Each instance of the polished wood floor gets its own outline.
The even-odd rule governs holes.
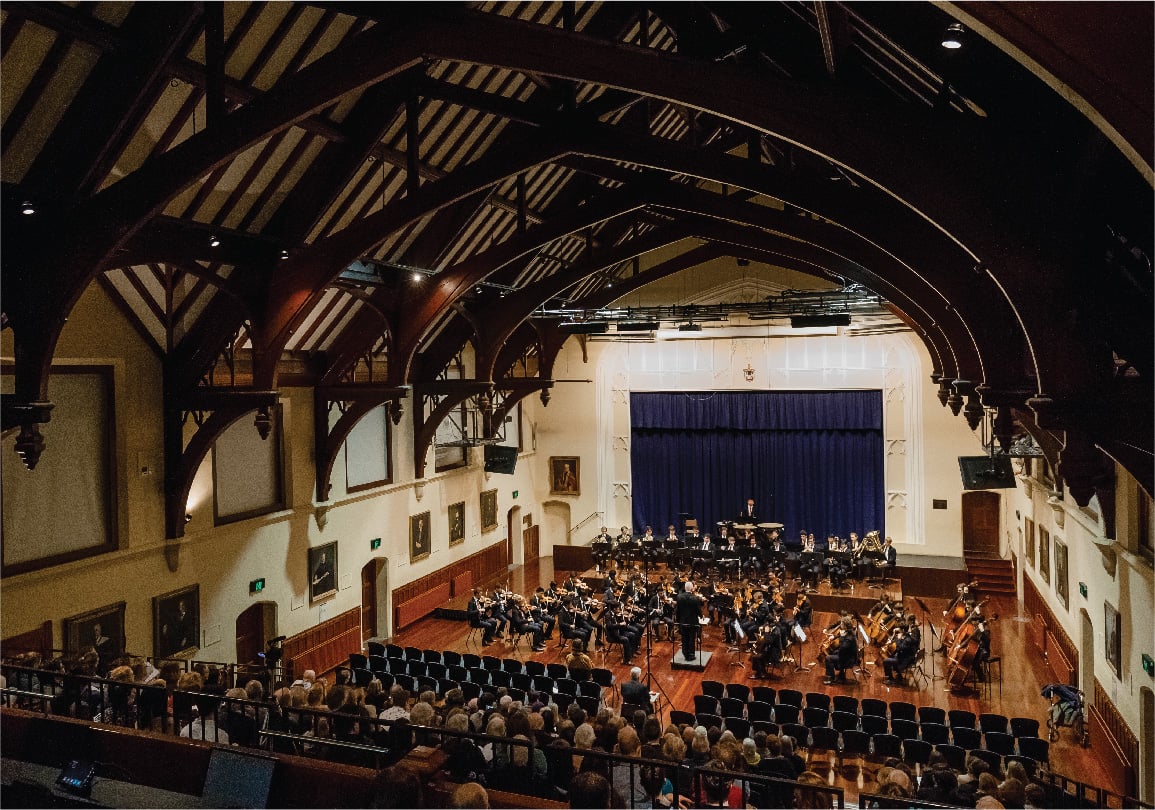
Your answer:
[[[1044,732],[1049,702],[1039,695],[1044,672],[1041,661],[1032,660],[1024,622],[1017,617],[1018,608],[1012,599],[995,597],[987,606],[987,616],[999,616],[992,624],[992,655],[1001,657],[1002,677],[998,683],[998,667],[990,692],[958,694],[947,691],[941,656],[927,656],[924,667],[928,680],[913,688],[883,684],[881,665],[867,667],[870,676],[844,685],[823,686],[824,668],[815,664],[809,672],[795,672],[793,666],[785,666],[782,677],[769,681],[748,681],[751,670],[746,656],[726,651],[721,629],[712,625],[705,628],[703,648],[714,653],[703,673],[670,669],[675,643],[664,640],[654,643],[647,659],[644,642],[634,661],[651,680],[651,690],[661,692],[663,714],[670,709],[693,712],[693,696],[699,693],[702,679],[795,689],[910,703],[1038,719]],[[428,617],[406,628],[393,639],[394,643],[426,648],[481,652],[480,643],[467,639],[470,630],[465,622]],[[1051,770],[1077,780],[1118,791],[1120,786],[1112,786],[1095,748],[1095,741],[1085,750],[1065,734],[1050,746]],[[555,576],[551,557],[546,557],[512,569],[503,580],[510,590],[529,595],[538,585],[547,586]],[[484,654],[561,663],[569,650],[559,650],[557,630],[546,651],[535,653],[523,642],[516,651],[508,641],[499,640],[484,648]],[[847,790],[849,801],[862,789],[871,790],[871,780],[860,773],[829,771],[828,781]],[[628,676],[628,667],[624,666],[617,647],[609,657],[600,652],[593,656],[595,665],[610,668],[619,682]],[[815,660],[816,649],[813,637],[802,649],[802,662],[809,664]],[[939,621],[947,600],[922,600]],[[823,628],[837,618],[836,614],[815,613],[813,627]],[[873,647],[867,652],[868,663],[875,658]],[[922,612],[917,605],[909,605],[918,614]],[[924,624],[924,639],[929,635]]]

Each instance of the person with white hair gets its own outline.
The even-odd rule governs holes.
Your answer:
[[[694,585],[693,581],[686,581],[684,591],[677,596],[675,609],[675,613],[682,639],[682,658],[688,662],[696,658],[695,643],[699,629],[699,620],[701,613],[701,599],[694,591]]]
[[[622,683],[620,688],[623,702],[635,705],[645,710],[647,714],[653,714],[653,707],[651,702],[649,689],[641,681],[642,670],[636,666],[631,668],[629,680]]]

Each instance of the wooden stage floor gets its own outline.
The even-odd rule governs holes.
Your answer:
[[[925,672],[930,677],[933,656],[935,679],[916,688],[884,684],[881,665],[867,667],[871,675],[860,682],[823,686],[824,668],[815,664],[809,672],[796,672],[787,664],[782,677],[767,681],[748,680],[751,669],[746,655],[726,651],[721,628],[711,625],[705,628],[702,648],[714,654],[702,673],[671,670],[671,660],[677,642],[655,641],[647,660],[644,640],[634,663],[651,677],[651,690],[664,693],[661,703],[664,717],[669,709],[693,712],[693,696],[698,693],[703,679],[837,694],[959,709],[1038,719],[1044,735],[1049,702],[1039,695],[1046,674],[1042,664],[1030,655],[1025,620],[1017,619],[1018,606],[1008,597],[993,597],[986,607],[987,617],[999,616],[991,622],[992,656],[1001,656],[1002,682],[995,681],[988,693],[955,694],[947,691],[941,656],[926,655]],[[568,649],[559,651],[557,630],[545,651],[535,654],[525,642],[515,651],[506,638],[483,648],[477,640],[466,641],[470,631],[465,620],[428,617],[407,627],[391,640],[404,646],[465,651],[544,662],[563,662]],[[1117,790],[1121,786],[1113,786],[1095,748],[1095,739],[1087,750],[1082,748],[1065,733],[1050,746],[1051,769],[1076,780]],[[502,580],[510,590],[528,595],[555,578],[552,557],[544,557],[510,571],[504,578],[483,583],[487,588]],[[596,666],[611,668],[618,683],[628,678],[629,668],[623,665],[618,647],[609,657],[598,651],[592,657]],[[847,790],[847,800],[854,801],[860,789],[872,789],[870,781],[863,785],[861,775],[848,779],[831,770],[829,782]],[[819,631],[837,619],[837,614],[819,609],[818,602],[812,594],[816,606],[812,629]],[[948,600],[928,597],[921,600],[938,620],[935,628],[941,628],[941,617]],[[813,635],[803,649],[802,662],[809,664],[815,660],[816,648]],[[908,598],[908,609],[924,620],[921,609]],[[840,595],[827,592],[820,595],[837,605]],[[873,646],[866,655],[869,663],[876,658]],[[930,640],[924,623],[924,643]],[[870,591],[876,601],[879,591]]]

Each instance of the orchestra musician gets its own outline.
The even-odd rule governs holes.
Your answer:
[[[668,534],[664,539],[666,543],[675,546],[679,545],[681,541],[676,533],[675,526],[671,524],[668,527]]]
[[[747,498],[745,506],[736,519],[736,522],[749,524],[758,523],[759,519],[755,509],[755,502],[753,497]]]
[[[684,660],[689,661],[696,659],[695,642],[700,628],[699,619],[701,615],[702,600],[694,591],[694,585],[693,581],[687,581],[682,592],[677,595],[675,610],[675,614],[682,640],[682,652]]]
[[[709,533],[702,534],[701,542],[695,547],[699,550],[713,553],[714,549],[714,546],[711,540]],[[721,529],[725,530],[724,525]]]
[[[730,536],[725,546],[719,545],[717,556],[721,573],[728,579],[732,577],[738,570],[739,555],[737,541],[736,537]]]
[[[629,526],[623,525],[617,539],[619,545],[631,543],[633,539],[631,530]]]
[[[897,562],[897,556],[896,551],[893,546],[893,541],[891,537],[887,536],[882,550],[883,560],[887,566],[892,568],[896,566]]]
[[[809,601],[808,596],[804,593],[799,593],[795,607],[795,622],[805,631],[809,631],[812,621],[812,605]]]
[[[663,576],[660,584],[648,598],[646,606],[655,639],[660,639],[662,626],[667,627],[667,639],[672,641],[674,633],[674,600],[671,594],[672,586],[667,585]]]
[[[591,631],[582,625],[574,603],[574,597],[571,593],[563,601],[558,616],[559,625],[563,640],[567,638],[573,638],[576,644],[579,640],[583,645],[588,644]]]
[[[977,641],[977,650],[974,657],[973,666],[974,671],[981,677],[984,675],[984,667],[991,656],[991,637],[987,621],[980,616],[977,621],[977,629],[975,633],[975,638]]]
[[[510,618],[512,627],[521,635],[532,635],[532,651],[537,652],[545,651],[545,638],[542,624],[532,620],[523,597],[518,595],[510,599]]]
[[[625,604],[617,599],[612,590],[607,592],[604,622],[606,636],[612,643],[621,643],[623,650],[623,663],[629,665],[633,656],[637,651],[642,630],[630,621],[631,616],[627,614],[627,608]]]
[[[821,556],[816,556],[816,552],[813,532],[804,537],[801,553],[802,555],[799,570],[799,577],[804,587],[815,588],[821,575]]]
[[[826,677],[823,682],[827,685],[846,682],[846,670],[854,666],[858,659],[858,650],[854,617],[844,616],[841,621],[839,629],[840,635],[836,651],[828,655],[825,662]]]
[[[748,677],[752,679],[764,679],[768,677],[767,668],[781,662],[784,651],[782,633],[779,623],[767,617],[760,626],[757,632],[755,653],[750,658],[754,672]]]
[[[495,619],[488,617],[486,613],[487,603],[478,588],[472,588],[472,597],[467,604],[467,613],[470,626],[480,626],[483,631],[482,645],[487,646],[493,642],[495,632],[499,638],[501,627]]]
[[[541,624],[543,628],[544,638],[552,638],[553,632],[556,622],[556,601],[548,598],[543,587],[538,586],[530,600],[530,614],[533,620]]]
[[[577,625],[589,632],[588,638],[593,637],[596,647],[602,647],[605,630],[604,624],[593,616],[593,606],[591,600],[578,589],[575,598],[577,617]]]
[[[912,638],[916,649],[921,645],[921,630],[919,626],[917,617],[911,614],[907,616],[907,626],[906,635]]]
[[[594,537],[592,542],[604,542],[611,545],[614,539],[608,532],[608,527],[602,526],[598,535]]]
[[[902,674],[916,662],[919,641],[910,635],[901,624],[893,631],[896,638],[893,655],[885,658],[883,662],[886,682],[901,682]]]

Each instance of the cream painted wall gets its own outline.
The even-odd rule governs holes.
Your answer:
[[[1020,512],[1017,528],[1013,510],[1010,515],[1011,526],[1017,529],[1009,534],[1019,559],[1023,561],[1023,576],[1031,580],[1076,646],[1080,644],[1081,611],[1085,609],[1093,625],[1095,654],[1091,662],[1080,660],[1080,666],[1092,666],[1096,677],[1135,734],[1141,738],[1139,721],[1140,687],[1152,688],[1152,678],[1142,671],[1141,654],[1155,655],[1155,615],[1153,566],[1137,553],[1136,482],[1120,467],[1116,467],[1116,539],[1105,539],[1101,519],[1097,520],[1078,507],[1069,494],[1052,506],[1049,492],[1038,482],[1023,475],[1008,508]],[[1025,543],[1018,529],[1028,517],[1052,535],[1051,582],[1047,583],[1039,574],[1037,549],[1034,565],[1025,563]],[[1109,601],[1122,615],[1121,671],[1117,676],[1107,662],[1104,635],[1104,601]],[[1064,607],[1056,594],[1053,544],[1056,536],[1068,546],[1068,579],[1069,607]],[[1085,599],[1079,592],[1079,582],[1086,582],[1088,593]],[[1097,511],[1096,500],[1090,504]]]

